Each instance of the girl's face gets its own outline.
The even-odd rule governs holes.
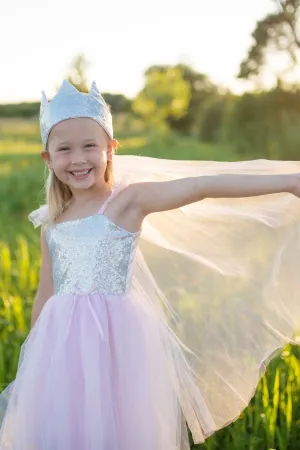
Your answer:
[[[42,150],[41,155],[46,161],[48,167],[54,171],[56,176],[64,183],[68,185],[72,191],[78,189],[86,189],[96,184],[100,185],[104,183],[104,176],[107,164],[107,160],[111,160],[113,152],[117,144],[117,140],[111,140],[101,126],[95,120],[88,118],[76,118],[63,121],[54,126],[49,135],[47,147],[48,151]]]

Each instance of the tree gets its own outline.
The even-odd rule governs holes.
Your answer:
[[[145,73],[146,82],[145,87],[139,95],[139,101],[142,97],[149,102],[150,97],[152,102],[148,104],[148,113],[153,115],[156,110],[153,101],[158,109],[160,109],[162,98],[157,102],[156,95],[161,96],[163,90],[167,89],[169,93],[169,97],[163,97],[167,107],[164,112],[164,123],[170,128],[185,133],[190,133],[194,127],[198,127],[201,109],[205,101],[211,96],[217,94],[217,87],[213,85],[206,75],[195,71],[190,67],[184,64],[177,64],[176,66],[160,65],[155,65],[148,68]],[[177,111],[173,109],[175,103]],[[146,102],[144,101],[144,108],[146,108]],[[136,104],[132,107],[136,110]],[[173,101],[170,100],[173,95]]]
[[[127,113],[131,111],[131,100],[124,95],[122,94],[114,94],[103,92],[101,94],[105,100],[106,103],[110,105],[111,109],[114,113]]]
[[[167,121],[171,128],[179,131],[183,133],[188,133],[193,132],[198,133],[199,121],[200,121],[204,104],[211,98],[218,94],[218,88],[210,81],[209,77],[205,74],[194,71],[192,68],[184,64],[179,64],[175,67],[180,70],[183,78],[188,84],[190,88],[190,101],[185,115],[179,118],[169,117]]]
[[[89,93],[89,88],[86,77],[86,72],[90,64],[89,62],[83,54],[78,54],[73,60],[70,65],[68,70],[67,77],[68,81],[72,83],[80,92]]]
[[[300,40],[300,36],[298,28],[298,21],[300,10],[300,0],[273,0],[277,7],[277,11],[268,15],[263,19],[257,22],[256,27],[252,35],[254,42],[249,50],[247,55],[240,65],[239,78],[248,79],[254,77],[258,77],[262,72],[266,65],[268,56],[274,53],[287,56],[288,61],[287,66],[275,74],[278,81],[285,75],[293,70],[296,66],[299,60]]]
[[[229,112],[229,108],[234,98],[230,93],[225,94],[212,97],[203,105],[202,112],[199,123],[199,133],[198,135],[201,140],[207,142],[214,142],[221,141],[223,137],[222,135],[224,126],[225,118]]]
[[[90,67],[90,63],[87,59],[84,54],[78,54],[72,61],[69,66],[66,77],[70,83],[75,86],[75,88],[81,92],[86,93],[90,93],[90,85],[87,81],[86,71]],[[111,108],[114,113],[126,112],[130,111],[131,107],[131,101],[127,97],[122,94],[113,94],[106,92],[108,93],[101,93],[105,101]],[[61,86],[56,86],[57,91]]]
[[[145,72],[145,86],[138,94],[132,104],[133,111],[143,117],[146,124],[162,128],[165,128],[167,124],[167,119],[171,117],[175,119],[179,119],[185,115],[190,101],[190,86],[183,78],[180,69],[175,67],[168,67],[163,70],[158,67],[152,69]]]

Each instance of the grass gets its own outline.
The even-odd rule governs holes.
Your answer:
[[[0,199],[1,205],[0,234],[0,384],[1,388],[7,385],[15,376],[20,348],[29,331],[32,302],[37,289],[40,260],[39,234],[27,219],[28,213],[43,202],[44,163],[39,154],[41,146],[37,121],[17,120],[0,120]],[[223,450],[272,450],[295,450],[299,448],[300,436],[300,370],[299,365],[300,353],[298,348],[288,346],[269,366],[266,375],[262,378],[255,395],[250,404],[237,421],[214,435],[201,445],[192,445],[192,449]],[[184,137],[173,134],[160,135],[150,130],[146,133],[142,122],[126,116],[119,116],[115,122],[115,133],[120,143],[119,154],[127,153],[174,159],[233,160],[238,159],[234,147],[204,144],[190,137]]]

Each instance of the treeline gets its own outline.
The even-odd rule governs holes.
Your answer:
[[[29,118],[33,117],[38,116],[40,104],[36,102],[22,102],[24,103],[8,104],[0,104],[0,117],[3,118],[10,118],[14,117]]]
[[[198,73],[188,66],[182,64],[173,67],[167,66],[154,66],[148,69],[145,75],[145,86],[133,102],[132,107],[135,112],[143,116],[146,122],[152,123],[154,117],[159,116],[164,123],[172,130],[194,136],[201,141],[233,145],[242,158],[251,155],[258,158],[279,159],[299,159],[300,153],[300,92],[298,88],[287,87],[279,83],[277,87],[269,91],[264,91],[253,93],[248,92],[240,96],[225,92],[211,82],[205,74]]]
[[[143,88],[134,99],[129,99],[121,94],[116,95],[108,93],[102,94],[106,102],[110,105],[113,114],[124,113],[130,113],[142,118],[146,126],[155,127],[160,127],[173,132],[192,136],[202,141],[207,142],[233,145],[241,157],[247,158],[249,154],[258,158],[298,160],[300,155],[300,89],[288,89],[280,85],[270,91],[264,91],[257,93],[246,93],[240,96],[236,96],[229,92],[222,92],[219,87],[213,84],[205,74],[198,73],[188,66],[180,64],[175,66],[152,66],[145,73],[145,82]],[[0,105],[0,117],[9,117],[38,118],[40,103],[27,103]]]
[[[257,158],[262,158],[288,160],[298,160],[300,156],[300,90],[291,91],[278,87],[270,91],[253,94],[247,93],[241,96],[225,95],[218,95],[208,101],[203,107],[200,115],[199,136],[203,141],[225,143],[234,145],[241,156],[246,156],[250,154]]]
[[[39,115],[40,102],[21,102],[23,103],[7,104],[0,104],[0,117],[5,118],[31,118],[38,117]],[[113,112],[129,112],[131,108],[131,101],[122,94],[116,94],[104,93],[103,96],[105,100],[112,108]]]

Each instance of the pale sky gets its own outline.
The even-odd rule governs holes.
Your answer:
[[[132,98],[143,86],[143,72],[152,64],[175,64],[181,61],[189,64],[196,70],[207,74],[214,82],[232,88],[235,92],[244,91],[246,82],[234,80],[240,64],[251,44],[251,34],[257,21],[274,8],[272,0],[106,0],[86,0],[82,2],[71,0],[15,0],[11,2],[1,1],[0,30],[1,53],[0,102],[39,101],[42,89],[49,98],[55,93],[55,86],[60,85],[67,72],[71,60],[79,53],[84,53],[92,64],[87,72],[89,82],[95,79],[100,92],[122,93]]]

